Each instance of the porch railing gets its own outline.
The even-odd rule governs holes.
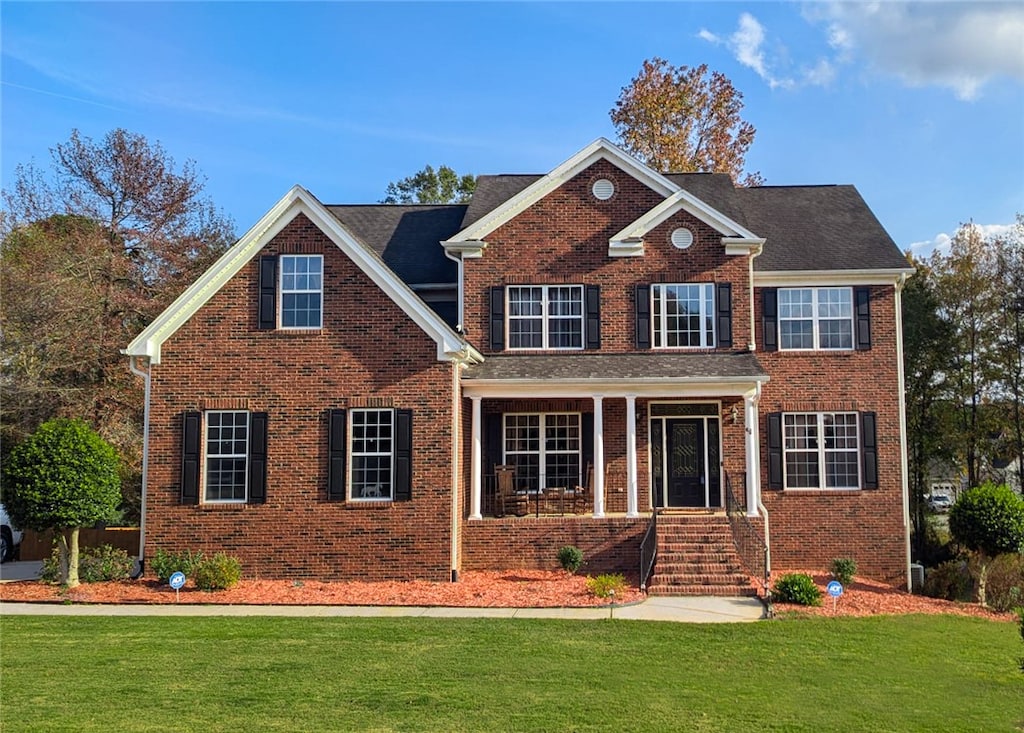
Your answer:
[[[542,515],[586,514],[591,512],[593,507],[592,493],[577,493],[580,482],[579,476],[574,473],[565,475],[545,474],[539,479],[516,478],[516,493],[527,510],[525,514],[538,517]],[[482,476],[481,512],[483,516],[492,517],[501,516],[501,503],[498,496],[497,476],[493,473]],[[538,490],[537,486],[542,484],[545,488]]]
[[[730,475],[725,473],[726,503],[727,516],[735,547],[748,573],[754,578],[758,578],[762,584],[765,598],[770,598],[770,579],[769,550],[764,533],[757,528],[747,515],[745,486],[746,488],[747,472],[741,472],[738,483],[744,490],[742,501],[738,496]]]
[[[657,556],[657,522],[658,508],[653,508],[651,519],[640,546],[640,591],[646,593],[648,580],[653,572]]]

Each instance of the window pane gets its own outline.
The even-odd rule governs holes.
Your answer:
[[[281,301],[281,328],[320,328],[322,324],[322,257],[318,255],[282,255],[281,260],[281,277],[280,281]]]
[[[351,495],[353,499],[363,499],[392,498],[393,444],[393,410],[360,410],[352,410],[351,441],[352,466],[351,471]]]
[[[580,414],[553,413],[549,414],[508,414],[504,415],[505,453],[505,462],[517,467],[517,485],[524,490],[535,490],[542,487],[566,487],[576,485],[580,479],[581,441]]]
[[[713,295],[715,286],[709,284],[681,284],[677,285],[653,285],[654,299],[654,315],[653,322],[655,347],[710,347],[714,345]]]
[[[226,501],[245,501],[247,484],[248,438],[249,413],[244,411],[212,411],[206,413],[205,477],[205,501],[211,502]]]

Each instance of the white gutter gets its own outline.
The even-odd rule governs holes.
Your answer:
[[[135,364],[136,357],[132,356],[129,360],[129,367],[132,373],[144,379],[144,422],[140,510],[140,526],[138,559],[140,576],[144,571],[144,556],[148,469],[150,411],[151,377],[149,370],[144,371],[137,368]]]
[[[461,255],[455,255],[446,248],[443,247],[445,256],[453,261],[457,264],[457,325],[456,329],[464,337],[465,324],[464,319],[464,263]]]
[[[461,363],[452,361],[452,410],[451,427],[452,431],[451,448],[451,499],[450,578],[451,582],[457,582],[460,564],[459,551],[459,536],[460,512],[459,508],[460,486],[460,470],[461,462],[460,458],[461,430],[461,399],[459,393]]]
[[[894,293],[896,333],[896,342],[899,396],[898,405],[900,429],[900,452],[902,504],[905,539],[906,567],[906,582],[908,591],[912,591],[911,564],[911,551],[909,503],[908,455],[906,428],[905,379],[902,310],[902,290],[910,273],[904,273],[895,284]]]

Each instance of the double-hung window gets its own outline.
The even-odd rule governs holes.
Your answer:
[[[711,348],[715,346],[715,284],[655,284],[651,286],[653,302],[652,323],[654,348]]]
[[[351,499],[391,499],[393,495],[394,451],[394,409],[352,409],[351,414]]]
[[[280,327],[287,329],[317,329],[322,327],[323,271],[323,255],[280,255]]]
[[[249,413],[245,411],[211,411],[206,413],[204,501],[209,503],[246,501],[249,446]]]
[[[779,288],[778,301],[779,347],[784,350],[849,350],[854,348],[853,324],[854,320],[852,289],[847,287],[824,287],[820,288]]]
[[[784,413],[782,417],[785,488],[808,488],[851,489],[860,488],[860,445],[857,413]]]
[[[509,286],[507,290],[508,308],[509,349],[583,349],[585,315],[583,297],[583,286],[552,286]]]
[[[512,413],[504,415],[504,462],[515,466],[517,478],[521,485],[533,490],[550,487],[571,487],[579,484],[581,460],[581,415],[576,413],[521,414]]]

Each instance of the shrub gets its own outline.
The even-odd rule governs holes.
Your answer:
[[[973,583],[970,570],[967,562],[963,560],[950,560],[928,570],[926,574],[923,590],[924,594],[930,597],[958,601],[970,601],[972,597]]]
[[[812,577],[803,573],[790,573],[782,576],[777,582],[772,591],[775,601],[785,603],[793,603],[801,605],[814,606],[822,606],[822,591],[816,586]]]
[[[194,583],[199,589],[208,591],[219,590],[226,590],[236,585],[241,576],[241,565],[237,558],[220,553],[200,561],[194,572]]]
[[[1024,499],[1017,495],[1007,486],[987,482],[963,493],[950,510],[949,525],[952,536],[969,549],[979,551],[991,558],[1004,553],[1016,553],[1024,549]]]
[[[203,552],[193,552],[187,549],[176,553],[167,552],[159,548],[150,562],[150,567],[160,583],[168,584],[171,574],[177,571],[184,573],[187,577],[193,577],[196,568],[204,558]]]
[[[1007,553],[997,557],[988,565],[987,574],[987,603],[993,609],[1002,612],[1012,611],[1019,608],[1024,608],[1024,555],[1017,553]]]
[[[579,569],[583,561],[583,552],[574,546],[562,546],[558,552],[558,559],[564,569],[572,575]]]
[[[853,581],[857,569],[857,565],[856,561],[850,558],[835,558],[830,565],[830,574],[845,587],[850,585]]]
[[[79,554],[79,578],[81,582],[89,583],[129,579],[134,566],[134,561],[125,550],[106,545],[97,548],[83,547]],[[44,560],[40,577],[43,581],[54,583],[61,581],[60,556],[60,549],[55,545],[51,556]]]
[[[601,598],[608,598],[616,595],[620,595],[625,588],[625,577],[621,574],[603,574],[595,577],[591,577],[587,579],[586,584],[587,590],[596,597]]]

